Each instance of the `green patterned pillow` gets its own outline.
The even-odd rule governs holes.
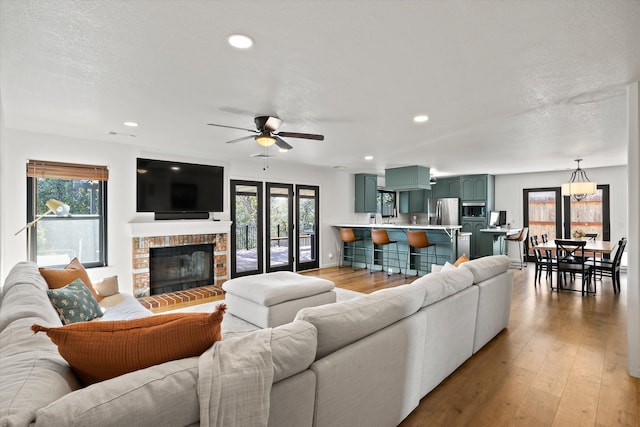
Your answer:
[[[63,324],[68,324],[91,320],[97,317],[101,317],[103,313],[97,301],[85,284],[80,279],[76,279],[71,283],[64,287],[55,289],[48,289],[47,294],[52,304],[57,311]]]

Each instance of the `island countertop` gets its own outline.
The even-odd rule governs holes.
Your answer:
[[[398,229],[439,230],[458,230],[463,227],[460,225],[440,225],[418,224],[412,224],[408,223],[404,224],[371,224],[368,223],[364,224],[333,224],[334,227],[362,228],[372,228]]]

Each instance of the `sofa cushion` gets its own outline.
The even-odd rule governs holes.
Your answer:
[[[82,382],[86,385],[112,378],[133,371],[169,361],[199,355],[221,338],[220,326],[226,306],[220,303],[213,313],[181,313],[152,316],[138,319],[106,322],[82,322],[55,328],[33,325],[34,332],[44,331],[58,347],[59,352],[72,367]]]
[[[320,359],[328,354],[354,342],[414,313],[421,307],[425,294],[424,288],[411,285],[404,285],[393,288],[385,289],[350,300],[321,306],[305,308],[298,312],[296,319],[305,320],[316,326],[318,333],[318,345],[316,359]]]
[[[116,294],[103,298],[99,303],[104,313],[102,317],[94,319],[94,321],[129,320],[150,316],[154,314],[147,309],[134,297],[130,294],[126,293],[116,293]]]
[[[63,269],[39,268],[40,273],[45,279],[50,289],[54,289],[63,287],[69,284],[79,278],[89,289],[98,302],[102,298],[97,294],[89,277],[86,271],[77,258],[75,258]]]
[[[80,387],[79,383],[69,365],[60,355],[55,345],[45,336],[34,335],[30,328],[34,322],[60,327],[61,322],[46,293],[47,286],[45,281],[38,271],[37,265],[30,262],[20,262],[12,268],[5,281],[3,301],[0,307],[0,426],[27,426],[33,422],[37,410]]]
[[[97,301],[84,283],[80,279],[76,279],[71,283],[64,287],[55,289],[48,289],[47,294],[52,304],[58,313],[63,324],[69,324],[91,320],[97,317],[101,317],[103,313]]]
[[[274,368],[274,383],[283,380],[308,368],[313,362],[315,358],[317,343],[317,330],[315,326],[308,322],[302,321],[295,321],[277,327],[272,329],[271,343],[272,357]]]
[[[199,421],[199,409],[196,385],[198,373],[197,366],[198,360],[196,356],[165,363],[126,374],[70,393],[47,406],[40,409],[36,414],[35,427],[131,426],[136,425],[163,426],[185,426]]]
[[[481,257],[464,263],[459,267],[468,269],[472,273],[474,278],[473,283],[479,283],[490,278],[498,275],[508,270],[511,262],[509,257],[505,255],[496,255],[494,256]]]
[[[459,267],[448,271],[442,271],[428,274],[414,281],[411,285],[423,288],[425,292],[425,297],[421,306],[427,306],[432,304],[471,286],[473,283],[473,276],[470,271]]]
[[[102,279],[99,281],[93,284],[94,288],[100,297],[104,298],[119,293],[119,288],[117,276],[111,276]]]

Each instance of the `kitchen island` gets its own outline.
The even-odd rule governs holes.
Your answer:
[[[438,225],[416,224],[334,224],[335,229],[346,228],[351,228],[356,236],[364,240],[365,252],[367,256],[366,263],[372,271],[381,271],[383,264],[390,267],[393,272],[397,272],[398,267],[395,262],[395,255],[386,260],[382,256],[387,254],[387,250],[375,252],[375,258],[372,265],[371,260],[373,249],[373,244],[371,240],[371,229],[385,229],[391,240],[397,241],[400,260],[401,273],[406,269],[408,249],[407,240],[407,231],[414,230],[425,231],[430,242],[436,244],[435,251],[438,257],[434,261],[433,249],[429,249],[429,262],[442,265],[447,261],[453,263],[458,257],[457,237],[461,229],[461,225]],[[412,257],[408,274],[423,274],[429,272],[422,269],[418,272],[415,268],[417,260]],[[353,266],[366,267],[365,262],[355,261]],[[422,263],[424,264],[426,259],[426,250],[422,250],[425,254]]]

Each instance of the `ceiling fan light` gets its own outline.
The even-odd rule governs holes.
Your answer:
[[[260,145],[266,147],[268,147],[274,145],[277,139],[268,134],[262,134],[255,137],[255,141]]]

